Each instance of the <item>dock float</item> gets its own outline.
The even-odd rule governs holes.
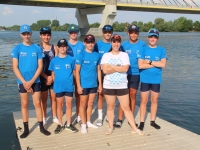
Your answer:
[[[87,134],[83,134],[79,132],[75,133],[69,132],[71,131],[64,130],[59,134],[53,134],[56,127],[56,123],[52,123],[51,112],[50,108],[47,109],[48,115],[48,123],[45,127],[51,132],[51,136],[46,136],[40,133],[38,126],[36,115],[34,110],[29,110],[29,125],[30,133],[28,137],[21,140],[19,136],[23,133],[23,122],[21,116],[21,112],[13,112],[13,116],[15,125],[16,126],[17,136],[19,140],[20,146],[22,150],[200,150],[200,136],[194,133],[168,122],[160,118],[156,118],[156,122],[161,126],[161,130],[157,130],[150,126],[150,114],[148,113],[146,117],[145,126],[144,130],[145,134],[144,136],[140,136],[136,134],[131,133],[131,129],[126,119],[124,121],[121,128],[114,130],[113,134],[109,135],[104,135],[108,128],[108,124],[104,119],[103,126],[96,129],[89,128]],[[80,126],[76,122],[75,108],[73,108],[72,119],[74,125],[80,130]],[[94,109],[91,121],[93,123],[95,123],[97,118],[97,109]],[[135,119],[138,124],[139,122],[139,109],[140,108],[136,107],[136,114]],[[117,117],[117,106],[115,112],[115,117]],[[106,113],[106,107],[104,110],[104,118]],[[63,117],[63,123],[66,119],[65,115]],[[117,118],[114,119],[117,120]]]

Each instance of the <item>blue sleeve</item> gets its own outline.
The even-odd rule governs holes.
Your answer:
[[[144,60],[145,58],[145,54],[144,56],[145,52],[145,46],[143,49],[142,47],[139,51],[138,49],[137,55],[137,59],[139,59],[139,58]]]
[[[18,51],[19,47],[17,46],[15,46],[12,51],[10,55],[10,57],[18,59],[19,57],[19,52]]]
[[[72,69],[75,70],[76,68],[76,64],[75,63],[76,61],[73,57],[72,64]]]
[[[101,59],[101,57],[99,53],[98,56],[98,63],[96,64],[100,65]]]
[[[162,47],[161,59],[166,58],[167,61],[168,57],[165,49],[163,48]]]
[[[98,47],[97,42],[94,47],[94,51],[93,49],[94,52],[98,52]]]
[[[48,70],[53,71],[54,71],[54,57],[50,62],[50,64]]]
[[[38,60],[43,58],[44,56],[45,58],[42,48],[40,46],[36,45],[38,50]]]
[[[77,55],[76,61],[76,65],[77,64],[81,65],[82,64],[83,54],[82,52],[81,54]]]
[[[125,51],[122,44],[120,47],[120,51],[125,52]]]

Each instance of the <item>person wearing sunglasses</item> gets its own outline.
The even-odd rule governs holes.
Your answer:
[[[94,50],[95,51],[99,53],[102,59],[103,54],[107,53],[110,50],[111,46],[110,41],[113,31],[113,27],[110,25],[105,25],[102,29],[103,39],[98,41],[95,45]],[[103,93],[98,93],[98,118],[96,122],[97,127],[98,126],[102,126],[103,122],[103,100],[104,98]],[[104,76],[102,72],[102,74],[102,80],[103,82],[103,78]]]
[[[54,80],[54,84],[53,89],[56,94],[57,104],[57,105],[58,124],[54,132],[56,134],[58,134],[62,132],[64,128],[72,132],[78,132],[78,130],[71,124],[72,108],[73,94],[74,88],[73,83],[74,85],[75,63],[75,59],[66,53],[66,52],[68,48],[68,42],[64,39],[60,39],[57,44],[59,52],[58,56],[52,59],[51,63],[50,61],[49,69],[52,73]],[[66,99],[66,120],[67,120],[63,126],[63,122],[62,124],[63,111],[64,99]]]
[[[140,75],[141,87],[140,92],[141,96],[140,109],[140,122],[139,129],[143,131],[146,112],[146,107],[148,100],[150,94],[151,103],[150,114],[151,112],[150,119],[150,125],[156,129],[160,129],[161,127],[157,124],[155,123],[157,110],[158,108],[158,99],[160,91],[160,86],[162,79],[162,68],[165,68],[166,64],[167,56],[166,51],[163,47],[159,46],[157,46],[157,43],[159,39],[159,31],[155,28],[153,28],[149,30],[148,34],[148,38],[149,45],[145,47],[143,53],[141,50],[139,53],[138,65],[140,69]]]
[[[43,62],[42,59],[44,56],[42,52],[42,49],[37,44],[33,44],[31,40],[32,32],[30,26],[26,24],[24,24],[20,26],[20,35],[22,39],[22,43],[21,43],[14,47],[10,56],[12,57],[12,63],[13,71],[17,78],[18,88],[20,96],[21,102],[21,106],[22,118],[24,127],[24,131],[20,136],[20,138],[26,138],[29,134],[28,114],[29,94],[31,93],[32,95],[33,103],[35,107],[37,119],[39,124],[40,132],[47,136],[49,136],[51,133],[44,128],[43,123],[42,108],[40,99],[41,97],[40,75],[42,71],[43,66]]]
[[[69,47],[67,51],[67,54],[75,58],[76,61],[77,56],[82,53],[85,49],[85,48],[84,44],[80,41],[78,39],[79,29],[77,25],[73,24],[72,24],[68,26],[68,30],[69,36],[68,45]],[[80,115],[79,114],[80,98],[78,92],[77,93],[76,80],[74,77],[75,83],[75,89],[76,105],[76,109],[77,119],[77,123],[79,123],[81,125]]]
[[[140,135],[144,135],[144,133],[138,129],[135,125],[135,123],[134,118],[129,106],[129,92],[127,84],[128,83],[127,76],[127,72],[129,68],[130,64],[129,57],[127,53],[120,51],[121,41],[121,37],[116,34],[112,36],[111,40],[111,44],[112,46],[109,52],[104,54],[101,60],[101,67],[105,75],[103,83],[103,93],[105,97],[107,105],[107,115],[109,124],[109,128],[106,134],[112,134],[113,130],[114,115],[114,111],[116,98],[117,97],[121,106],[123,111],[124,111],[126,117],[132,128],[132,133],[136,133]]]
[[[57,54],[57,47],[52,44],[50,44],[51,34],[51,28],[49,27],[42,27],[40,30],[40,34],[41,42],[39,45],[42,49],[45,56],[43,59],[43,70],[40,76],[41,84],[41,96],[43,112],[43,124],[45,125],[47,124],[46,113],[47,105],[48,94],[49,92],[50,101],[51,99],[52,117],[53,117],[52,122],[58,123],[56,108],[56,96],[53,90],[53,78],[50,71],[48,69],[50,62]]]
[[[101,73],[100,64],[100,57],[99,53],[93,51],[95,43],[95,38],[93,35],[89,34],[85,36],[84,40],[85,50],[82,54],[77,56],[76,63],[76,79],[78,94],[80,94],[80,106],[81,126],[81,133],[87,133],[87,129],[86,126],[92,128],[97,128],[99,127],[91,123],[91,118],[93,105],[94,101],[97,91],[101,93],[102,89]],[[98,86],[97,82],[98,80],[99,84]],[[87,123],[86,121],[87,118]]]
[[[146,45],[143,41],[138,39],[139,35],[139,28],[138,26],[133,24],[128,27],[128,31],[127,33],[130,39],[122,43],[121,47],[122,51],[126,52],[128,54],[130,62],[130,64],[129,68],[127,72],[128,76],[127,75],[128,83],[129,92],[130,104],[130,108],[132,112],[132,114],[134,114],[136,102],[136,96],[139,85],[140,79],[138,64],[138,55],[139,51],[143,51],[143,50]],[[118,114],[118,119],[114,125],[117,128],[121,128],[122,124],[123,117],[124,113],[121,107],[121,105],[119,105]],[[136,125],[137,127],[137,124]]]

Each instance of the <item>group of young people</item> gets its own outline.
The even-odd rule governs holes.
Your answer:
[[[151,95],[151,120],[150,125],[159,130],[160,126],[155,123],[157,109],[158,107],[158,98],[160,90],[160,85],[162,77],[162,70],[166,65],[166,61],[167,57],[165,49],[156,45],[159,38],[159,31],[154,28],[149,30],[147,38],[149,42],[147,46],[143,41],[138,39],[139,35],[139,27],[136,25],[129,25],[128,32],[129,39],[121,44],[122,40],[121,36],[113,33],[113,28],[109,25],[105,25],[102,30],[103,39],[97,42],[94,36],[90,34],[86,35],[83,42],[78,40],[79,28],[73,24],[68,27],[69,40],[64,39],[60,39],[56,46],[50,44],[51,34],[51,29],[48,27],[41,28],[40,32],[41,44],[36,44],[32,43],[31,38],[32,33],[29,25],[23,24],[20,28],[20,35],[23,42],[15,46],[11,53],[13,70],[17,78],[18,85],[21,101],[21,110],[24,127],[24,131],[20,138],[25,138],[29,135],[28,116],[28,97],[31,92],[33,101],[35,108],[40,130],[45,136],[52,134],[43,127],[47,124],[46,115],[46,111],[48,94],[51,100],[52,116],[52,122],[58,123],[54,133],[56,134],[60,133],[65,129],[75,133],[79,130],[71,123],[73,94],[75,94],[77,122],[81,127],[81,133],[87,133],[89,128],[97,128],[103,125],[103,103],[105,98],[107,106],[107,120],[110,125],[106,134],[112,134],[114,127],[121,128],[123,117],[124,114],[132,129],[131,133],[136,133],[140,135],[144,135],[143,131],[147,104],[149,95]],[[141,82],[140,91],[141,95],[140,112],[140,124],[138,128],[134,118],[134,113],[136,102],[136,95],[139,85]],[[94,100],[98,92],[98,118],[95,124],[91,123],[91,118]],[[117,97],[120,104],[118,112],[118,120],[114,122],[114,110]],[[62,120],[64,100],[66,100],[66,120],[64,124]]]

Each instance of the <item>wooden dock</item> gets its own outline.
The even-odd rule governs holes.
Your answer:
[[[136,134],[130,133],[131,129],[126,120],[124,120],[121,128],[114,131],[112,135],[104,135],[108,128],[108,123],[104,120],[103,126],[96,129],[89,128],[87,134],[77,133],[73,133],[64,129],[60,134],[53,134],[56,127],[56,123],[52,123],[51,112],[48,108],[48,123],[45,127],[52,133],[49,137],[45,136],[39,132],[38,125],[34,110],[29,110],[30,117],[29,121],[30,135],[25,139],[20,139],[19,135],[20,136],[23,132],[23,125],[21,117],[21,112],[14,112],[13,115],[14,121],[17,129],[17,135],[22,150],[200,150],[200,136],[159,118],[155,121],[161,126],[161,130],[157,130],[150,126],[149,113],[147,115],[146,122],[144,130],[146,134],[144,136],[140,136]],[[74,125],[80,130],[80,125],[75,123],[75,108],[73,108],[73,115],[72,120]],[[97,116],[97,111],[98,110],[94,109],[91,122],[96,122]],[[137,106],[136,112],[138,112],[135,117],[138,124],[139,122],[139,111]],[[63,123],[66,119],[65,115],[63,117]],[[104,111],[104,115],[105,117],[106,108]],[[114,114],[117,115],[117,113]]]

